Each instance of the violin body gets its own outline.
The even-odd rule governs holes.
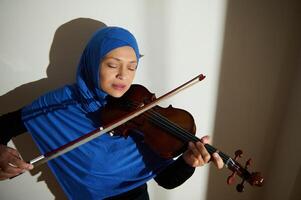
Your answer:
[[[114,129],[114,134],[126,136],[132,131],[140,131],[144,136],[144,142],[154,151],[164,158],[169,159],[178,156],[185,151],[188,141],[184,142],[179,136],[173,134],[172,130],[168,131],[155,121],[154,113],[160,116],[158,120],[164,118],[169,120],[169,123],[172,123],[176,125],[181,124],[181,128],[185,129],[188,132],[195,135],[196,131],[195,121],[190,113],[182,109],[175,108],[170,105],[166,108],[156,106],[149,111],[147,111],[128,122]],[[140,85],[132,85],[130,89],[120,98],[109,98],[108,103],[101,112],[101,121],[105,124],[121,118],[130,112],[142,106],[151,102],[156,99],[155,95],[151,93],[144,87]]]

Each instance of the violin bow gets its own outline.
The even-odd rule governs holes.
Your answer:
[[[29,161],[29,163],[36,167],[45,163],[76,148],[102,135],[111,131],[117,127],[125,123],[143,113],[152,108],[156,106],[164,100],[165,100],[185,89],[203,80],[205,77],[202,73],[194,78],[187,82],[174,89],[146,105],[141,105],[138,109],[127,114],[121,119],[118,119],[104,126],[98,128],[72,141],[51,151],[37,157]]]
[[[29,161],[29,163],[36,167],[41,165],[51,160],[72,150],[90,141],[106,133],[110,133],[114,129],[156,106],[164,100],[165,100],[187,88],[203,80],[205,77],[202,73],[194,78],[187,82],[174,89],[169,92],[145,105],[143,104],[139,106],[136,110],[130,112],[120,119],[117,119],[84,135],[66,144],[46,153],[35,158]],[[228,178],[226,183],[230,184],[234,183],[236,174],[242,178],[242,183],[238,184],[236,188],[238,192],[242,192],[244,189],[243,183],[246,181],[252,185],[258,186],[262,186],[264,180],[261,176],[259,172],[250,173],[247,168],[251,163],[251,159],[247,160],[245,167],[242,167],[237,161],[238,157],[241,157],[243,151],[239,150],[235,152],[235,158],[233,159],[222,152],[219,151],[209,144],[204,144],[209,153],[213,153],[217,151],[222,158],[224,163],[226,167],[232,171],[232,174]]]

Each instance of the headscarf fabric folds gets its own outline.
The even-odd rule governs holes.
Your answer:
[[[133,48],[139,61],[140,54],[136,40],[132,34],[125,29],[117,27],[106,27],[97,31],[92,37],[84,50],[79,63],[76,78],[76,82],[72,85],[67,85],[54,91],[48,92],[37,99],[31,104],[23,108],[22,113],[22,118],[26,127],[42,154],[46,153],[78,138],[102,125],[97,118],[89,117],[91,113],[96,112],[106,104],[106,98],[107,94],[99,87],[99,66],[105,55],[114,49],[124,46],[129,46]],[[162,159],[145,145],[143,143],[142,133],[133,133],[127,138],[105,134],[71,151],[48,162],[50,168],[69,199],[102,199],[128,191],[143,184],[152,178],[172,161]]]

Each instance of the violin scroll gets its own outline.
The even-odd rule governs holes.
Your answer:
[[[248,171],[248,167],[251,166],[252,160],[250,159],[248,159],[245,165],[245,167],[243,167],[237,162],[238,158],[242,157],[242,152],[241,150],[237,150],[235,153],[235,156],[233,160],[229,163],[230,165],[228,166],[232,173],[228,178],[227,180],[227,184],[233,184],[235,181],[235,176],[238,175],[242,178],[242,182],[238,184],[237,183],[236,190],[239,192],[243,192],[244,190],[244,184],[246,180],[250,185],[255,186],[261,187],[263,184],[264,180],[260,173],[261,172],[255,172],[251,173]]]

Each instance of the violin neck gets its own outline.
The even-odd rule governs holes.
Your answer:
[[[170,120],[154,110],[150,110],[146,112],[147,116],[146,116],[151,122],[165,130],[172,135],[183,142],[183,144],[188,144],[188,142],[196,142],[200,141],[200,139],[194,135],[195,131],[195,127],[190,131],[187,130],[181,127],[177,124],[171,121]],[[211,155],[216,152],[217,152],[223,161],[225,166],[233,172],[233,176],[235,174],[243,178],[243,181],[247,180],[246,181],[253,185],[261,186],[263,182],[263,178],[261,177],[259,173],[252,173],[251,175],[247,169],[247,165],[243,168],[236,160],[237,155],[234,159],[233,159],[224,153],[220,151],[211,145],[209,144],[204,144],[204,145],[206,149]],[[238,185],[241,187],[242,183]]]
[[[222,159],[226,167],[233,167],[231,166],[235,164],[235,161],[229,156],[221,151],[220,151],[211,145],[210,144],[206,144],[204,145],[206,149],[209,153],[211,155],[216,152],[217,152]],[[191,139],[190,141],[197,142],[198,141],[200,141],[200,139],[194,135],[190,134],[192,133],[187,132],[186,134],[189,134]],[[185,141],[185,142],[189,142],[189,141]]]
[[[192,141],[193,142],[197,142],[201,140],[193,134],[174,123],[160,114],[153,110],[149,110],[151,111],[147,111],[149,120],[150,119],[152,119],[152,122],[163,128],[171,134],[173,135],[185,143]],[[223,161],[226,167],[227,167],[231,168],[236,166],[236,162],[230,157],[224,153],[218,150],[214,147],[209,144],[205,144],[206,151],[207,150],[210,154],[211,156],[215,151],[219,154]]]
[[[217,152],[222,159],[226,167],[231,167],[236,164],[235,163],[235,162],[231,157],[224,153],[218,150],[214,147],[209,144],[206,144],[204,145],[206,149],[211,155],[216,152]]]

